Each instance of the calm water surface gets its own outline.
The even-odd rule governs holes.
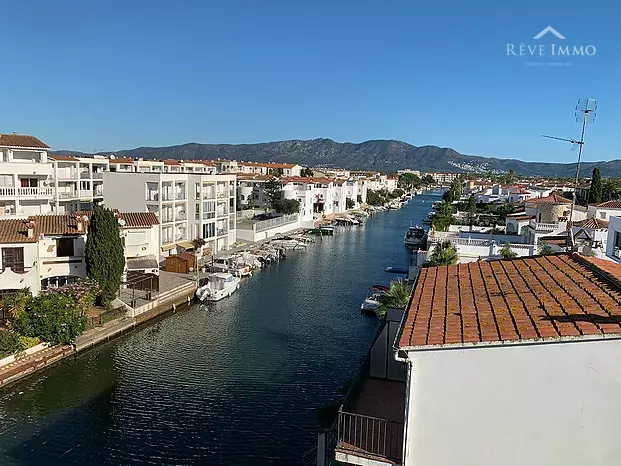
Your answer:
[[[406,227],[423,219],[438,195],[429,193],[415,198],[402,210],[381,213],[361,227],[341,228],[334,237],[319,239],[303,252],[289,253],[288,259],[251,277],[233,297],[213,305],[196,305],[59,364],[0,391],[0,466],[70,464],[88,465],[121,464],[297,465],[313,463],[315,442],[315,408],[331,401],[339,387],[355,372],[379,325],[375,318],[361,316],[358,309],[371,283],[387,283],[393,276],[382,272],[386,265],[409,265],[402,238]]]

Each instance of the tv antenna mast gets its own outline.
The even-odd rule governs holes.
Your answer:
[[[582,123],[582,127],[580,140],[576,140],[572,139],[555,137],[554,136],[542,135],[543,137],[558,140],[569,142],[572,144],[571,150],[574,151],[578,148],[578,155],[575,178],[574,189],[572,197],[572,201],[569,219],[570,224],[573,220],[573,215],[576,202],[576,197],[579,179],[579,174],[585,135],[587,125],[594,122],[597,108],[596,100],[591,98],[580,98],[575,108],[575,118],[577,123]],[[570,231],[572,250],[574,245],[573,236]]]

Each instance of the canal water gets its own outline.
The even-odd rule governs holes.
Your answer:
[[[0,390],[0,465],[5,466],[68,464],[87,465],[120,464],[185,465],[300,465],[313,463],[316,440],[316,408],[333,400],[339,387],[355,373],[378,327],[377,318],[360,315],[359,308],[369,286],[396,278],[382,271],[387,265],[409,265],[402,237],[410,223],[419,223],[440,194],[430,192],[415,198],[402,210],[379,213],[362,227],[340,228],[335,236],[319,239],[305,251],[288,253],[288,258],[248,279],[233,297],[212,305],[197,305],[162,319]]]

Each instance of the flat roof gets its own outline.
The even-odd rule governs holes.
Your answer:
[[[556,340],[621,336],[621,264],[606,260],[589,258],[576,254],[558,254],[489,261],[484,261],[448,266],[424,268],[419,275],[399,336],[399,348],[409,350],[492,344],[546,342]]]

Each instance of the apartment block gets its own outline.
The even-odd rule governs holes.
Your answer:
[[[210,175],[183,173],[141,173],[107,172],[104,175],[104,203],[107,207],[125,211],[153,212],[160,221],[160,260],[167,256],[193,248],[193,240],[199,236],[206,241],[206,246],[212,253],[228,249],[236,242],[236,175]]]

